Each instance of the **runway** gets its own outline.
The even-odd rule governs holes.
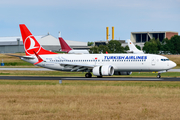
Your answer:
[[[73,80],[78,81],[76,80],[92,81],[180,81],[180,78],[160,78],[159,80],[159,78],[139,77],[123,77],[125,78],[121,77],[110,77],[98,78],[94,77],[90,78],[78,77],[46,77],[30,76],[0,76],[0,80]]]

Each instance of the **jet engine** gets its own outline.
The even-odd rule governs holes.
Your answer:
[[[114,70],[113,66],[109,65],[105,65],[101,66],[98,66],[93,68],[92,73],[93,71],[93,75],[98,76],[110,76],[114,74]]]
[[[133,73],[129,71],[125,72],[116,71],[115,70],[114,75],[131,75]]]

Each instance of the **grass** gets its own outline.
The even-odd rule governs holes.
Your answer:
[[[56,120],[63,119],[84,120],[101,119],[105,120],[114,119],[121,119],[125,120],[134,119],[134,120],[149,119],[167,120],[170,119],[180,119],[179,110],[180,112],[180,83],[178,82],[138,82],[116,81],[65,81],[61,84],[58,83],[58,81],[32,81],[0,80],[0,119],[6,119],[23,120],[27,119],[32,120],[37,119],[41,120],[41,119],[45,120],[52,119]]]
[[[34,68],[34,65],[29,63],[22,60],[18,57],[10,56],[4,54],[0,54],[0,60],[3,60],[4,65],[5,63],[5,67],[8,66],[12,66],[10,67],[15,66],[24,66],[29,67],[33,66]],[[25,53],[17,53],[15,54],[13,55],[24,56],[25,56]]]

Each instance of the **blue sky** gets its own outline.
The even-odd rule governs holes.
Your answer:
[[[130,33],[140,31],[175,31],[180,33],[180,0],[65,0],[27,0],[6,0],[4,1],[0,1],[0,37],[11,36],[20,36],[19,24],[26,24],[26,25],[34,35],[46,35],[48,32],[52,35],[57,38],[58,36],[58,32],[61,31],[62,33],[62,37],[67,40],[84,41],[84,42],[91,41],[97,41],[106,39],[106,27],[109,27],[109,32],[111,36],[111,27],[114,26],[115,30],[115,39],[125,40],[130,38]]]

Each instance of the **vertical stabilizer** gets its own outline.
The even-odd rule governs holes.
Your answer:
[[[61,47],[61,51],[67,52],[67,53],[71,50],[72,50],[68,44],[66,43],[62,37],[59,37],[59,39]]]
[[[136,48],[136,47],[130,39],[127,40],[130,51],[129,49],[130,54],[131,53],[140,54],[144,54],[144,52]]]
[[[38,54],[39,55],[52,54],[56,54],[56,53],[48,51],[49,50],[46,50],[43,48],[42,47],[35,38],[32,34],[28,29],[25,24],[20,24],[19,27],[20,25],[20,29],[23,41],[25,52],[27,56],[32,55],[34,55],[34,52]]]

